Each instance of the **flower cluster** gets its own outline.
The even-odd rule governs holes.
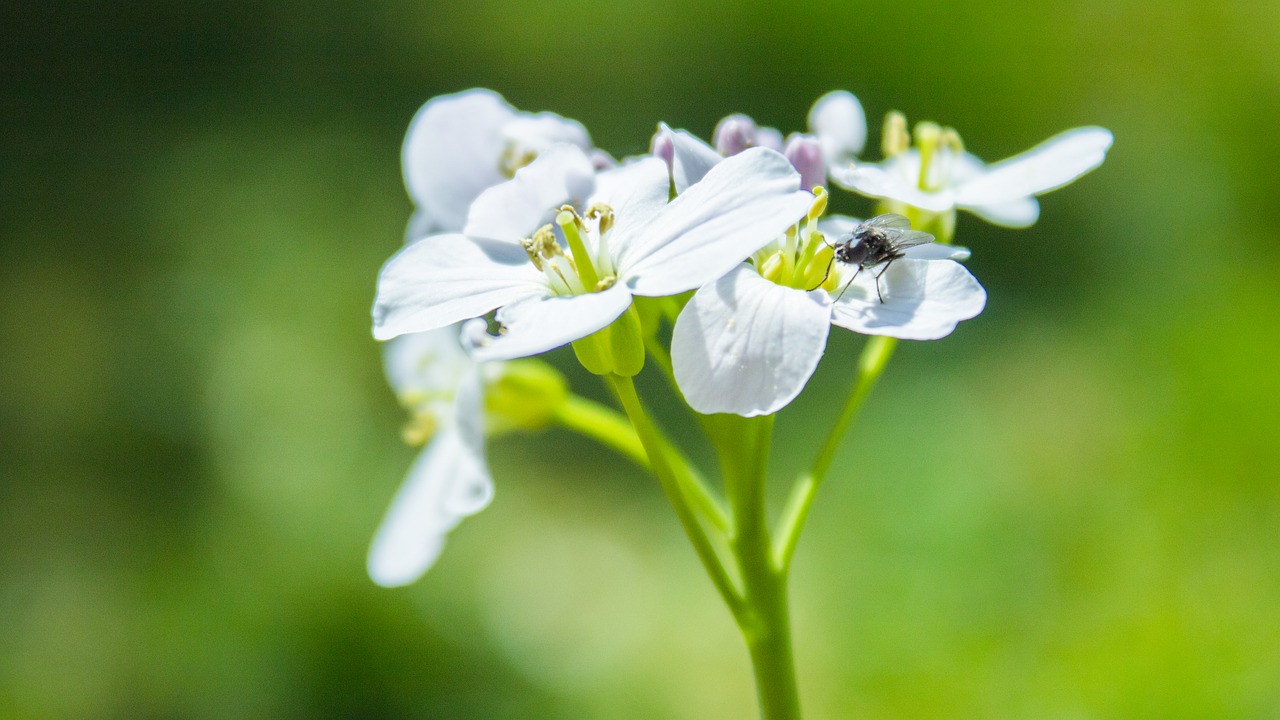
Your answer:
[[[650,360],[661,365],[693,411],[751,417],[778,413],[800,393],[822,357],[831,325],[864,334],[911,340],[940,339],[983,310],[987,294],[961,262],[970,252],[951,244],[957,207],[1004,226],[1026,227],[1038,218],[1037,195],[1062,186],[1101,163],[1112,137],[1099,127],[1070,130],[1015,158],[988,166],[964,150],[956,131],[922,122],[909,134],[904,117],[891,113],[884,125],[881,163],[861,162],[868,130],[862,107],[850,92],[833,92],[819,99],[809,114],[807,132],[784,135],[741,114],[724,118],[708,142],[660,123],[648,155],[617,160],[593,146],[584,126],[551,113],[520,113],[491,91],[473,90],[429,100],[411,123],[403,151],[405,184],[416,207],[403,248],[381,268],[373,311],[373,335],[387,341],[387,374],[412,416],[412,436],[429,441],[375,538],[368,565],[374,580],[390,586],[412,582],[433,563],[448,530],[489,502],[492,486],[482,452],[484,435],[496,426],[533,428],[554,420],[567,394],[558,375],[522,385],[500,413],[491,400],[512,362],[571,344],[585,369],[600,376],[630,378]],[[826,213],[832,187],[877,199],[882,214],[870,222]],[[544,409],[532,420],[501,422],[531,405]]]

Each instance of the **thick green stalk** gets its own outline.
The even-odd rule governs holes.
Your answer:
[[[734,531],[729,544],[743,580],[744,605],[741,612],[735,614],[751,657],[762,718],[766,720],[797,720],[801,717],[790,632],[786,569],[775,563],[767,518],[766,477],[773,423],[773,416],[746,419],[730,416],[717,416],[715,438],[725,476],[725,483],[734,520]]]
[[[574,394],[569,394],[555,410],[554,420],[569,429],[591,438],[616,451],[645,468],[649,468],[649,460],[635,431],[626,418],[613,409]]]
[[[725,603],[736,616],[742,611],[742,598],[733,584],[683,488],[688,483],[681,480],[694,476],[692,472],[678,457],[669,451],[670,446],[660,434],[644,409],[631,378],[612,374],[606,377],[628,416],[649,458],[650,464],[704,567]],[[676,462],[681,466],[678,471],[675,466]]]

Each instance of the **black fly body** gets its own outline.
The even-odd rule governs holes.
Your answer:
[[[837,301],[860,272],[884,264],[875,277],[877,293],[880,303],[884,302],[879,281],[895,260],[904,257],[907,248],[932,242],[935,238],[927,232],[911,230],[909,219],[901,215],[889,213],[876,216],[861,223],[850,232],[837,239],[833,247],[834,255],[822,280],[813,290],[825,283],[830,274],[831,266],[835,261],[858,268],[836,297]]]

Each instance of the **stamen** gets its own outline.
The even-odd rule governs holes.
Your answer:
[[[922,121],[915,126],[915,138],[920,157],[920,170],[918,180],[918,186],[920,190],[931,191],[938,188],[937,170],[934,159],[942,133],[940,126],[935,123],[927,121]]]
[[[580,232],[585,226],[580,218],[571,206],[562,207],[555,220],[560,227],[568,243],[573,258],[575,262],[575,269],[583,287],[594,287],[600,281]]]
[[[615,213],[611,207],[602,203],[596,203],[589,207],[585,215],[587,219],[596,222],[596,267],[600,273],[609,274],[614,272],[613,259],[609,251],[607,240],[608,233],[613,227],[615,220]]]
[[[530,260],[539,271],[543,270],[543,265],[539,253],[537,242],[531,238],[521,239],[521,244]]]
[[[548,224],[540,228],[526,247],[536,267],[544,272],[555,291],[559,294],[576,294],[584,291],[571,258],[565,256],[557,240],[552,226]]]
[[[891,111],[886,116],[883,124],[882,135],[882,153],[887,158],[895,156],[907,151],[911,145],[911,138],[907,128],[907,121],[905,115],[898,111]]]
[[[599,232],[602,236],[612,228],[615,220],[615,214],[613,209],[608,205],[601,203],[597,203],[590,206],[584,215],[589,219],[599,219],[598,228]]]
[[[935,188],[944,187],[949,184],[956,160],[963,151],[963,145],[958,134],[953,128],[945,127],[941,129],[938,141],[938,145],[934,160],[934,167],[930,173],[931,186]]]
[[[401,438],[406,444],[416,447],[424,445],[436,432],[439,424],[436,418],[428,413],[414,413],[402,429]]]
[[[499,158],[499,170],[508,179],[512,178],[516,171],[528,165],[536,159],[538,153],[529,149],[522,149],[517,142],[509,140]]]

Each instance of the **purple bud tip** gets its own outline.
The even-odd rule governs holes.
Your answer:
[[[713,135],[713,144],[717,152],[724,157],[730,157],[756,145],[757,135],[757,127],[755,123],[750,117],[740,114],[736,114],[725,117],[718,123]]]
[[[801,188],[808,190],[820,185],[825,186],[825,164],[823,158],[821,146],[817,138],[810,135],[794,134],[788,139],[785,149],[784,154],[801,176]]]
[[[674,144],[671,132],[664,124],[655,134],[651,140],[651,146],[650,151],[652,155],[664,161],[670,170],[672,168],[674,160]]]

